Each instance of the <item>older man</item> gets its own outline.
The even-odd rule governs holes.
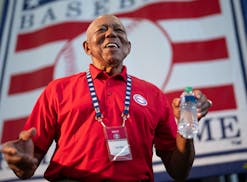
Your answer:
[[[30,178],[34,173],[38,165],[48,150],[52,142],[56,141],[56,148],[45,174],[45,178],[52,181],[153,181],[152,158],[154,145],[157,154],[162,160],[169,174],[177,181],[184,181],[188,175],[194,160],[194,148],[193,139],[185,139],[177,133],[175,118],[179,119],[179,98],[173,100],[173,111],[163,92],[152,84],[128,74],[127,69],[122,63],[131,50],[131,44],[127,37],[125,28],[118,18],[112,15],[104,15],[95,19],[87,29],[87,40],[82,44],[85,51],[91,58],[92,62],[88,71],[52,81],[43,92],[39,98],[18,140],[7,142],[3,147],[2,151],[9,166],[20,179]],[[198,118],[205,116],[210,105],[205,95],[196,89],[195,94],[201,104],[198,110]]]

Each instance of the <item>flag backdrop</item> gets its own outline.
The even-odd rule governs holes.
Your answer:
[[[195,178],[239,172],[247,172],[247,102],[246,67],[247,63],[246,48],[246,36],[243,13],[244,9],[241,0],[122,0],[14,0],[7,0],[4,5],[4,12],[1,24],[1,48],[0,52],[1,72],[0,87],[1,91],[0,100],[0,138],[2,143],[17,137],[35,102],[40,93],[51,80],[86,70],[91,59],[83,52],[82,43],[85,38],[85,31],[90,22],[100,14],[112,13],[120,17],[126,27],[129,38],[132,43],[132,51],[125,62],[130,73],[153,83],[166,92],[169,99],[179,96],[185,86],[189,85],[194,88],[201,89],[213,102],[213,106],[207,116],[200,123],[200,131],[195,140],[196,158],[189,178]],[[160,160],[154,155],[153,164],[156,181],[170,180],[169,176],[164,172],[164,168]],[[16,177],[8,168],[5,162],[0,157],[0,180],[10,180],[15,181]],[[33,181],[43,181],[42,176],[53,150],[53,145],[35,175]]]

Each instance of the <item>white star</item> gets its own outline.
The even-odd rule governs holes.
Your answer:
[[[33,8],[39,5],[39,0],[26,0],[27,9],[28,8]]]

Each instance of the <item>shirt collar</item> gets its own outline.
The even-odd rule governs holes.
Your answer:
[[[107,79],[107,77],[109,78],[111,77],[107,75],[104,71],[97,68],[92,64],[91,63],[89,69],[92,76],[93,80],[97,78],[100,78],[98,79],[106,77]],[[123,81],[127,81],[127,70],[126,66],[123,66],[123,68],[121,72],[122,73],[118,73],[120,74],[114,76],[115,78],[119,78],[125,80]]]

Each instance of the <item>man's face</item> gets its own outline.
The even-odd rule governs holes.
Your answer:
[[[129,54],[130,50],[130,43],[127,38],[126,32],[124,27],[117,17],[110,15],[105,15],[96,19],[89,27],[87,33],[87,40],[84,44],[84,48],[87,54],[91,55],[93,63],[94,63],[106,66],[116,66],[121,65],[125,57]]]

